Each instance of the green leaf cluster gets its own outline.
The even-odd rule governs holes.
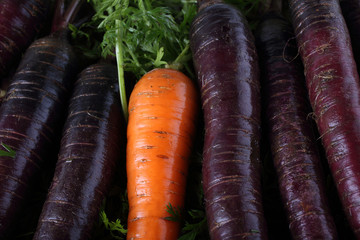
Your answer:
[[[100,217],[102,222],[107,230],[110,231],[111,236],[115,239],[123,239],[127,232],[127,228],[126,230],[123,224],[122,226],[120,219],[116,219],[116,221],[110,221],[107,216],[105,212],[105,211],[102,210],[100,213]]]
[[[188,213],[194,223],[189,223],[191,222],[186,221],[184,226],[182,229],[183,234],[182,235],[178,240],[194,240],[202,233],[207,231],[207,221],[204,210],[189,210]]]
[[[176,222],[180,222],[182,218],[181,215],[182,210],[178,207],[174,207],[170,202],[167,206],[166,204],[166,211],[171,215],[167,217],[164,218],[167,220]]]
[[[103,32],[103,40],[101,44],[103,58],[109,55],[115,55],[117,64],[120,99],[124,116],[126,120],[128,116],[127,102],[124,72],[132,72],[138,80],[147,72],[154,68],[167,67],[174,67],[178,70],[183,64],[190,75],[193,75],[188,63],[191,58],[189,51],[189,27],[196,12],[195,2],[187,0],[177,0],[177,6],[175,0],[170,0],[170,4],[163,0],[88,0],[92,5],[95,11],[93,18],[93,22],[98,24],[97,28]],[[167,7],[171,5],[174,9]]]
[[[166,207],[166,211],[170,214],[170,216],[165,218],[167,220],[176,222],[180,222],[184,221],[183,223],[183,227],[181,230],[182,234],[178,240],[195,240],[200,235],[205,232],[207,232],[207,221],[204,210],[200,210],[192,209],[187,212],[186,218],[188,218],[188,220],[186,219],[182,219],[186,216],[183,216],[182,212],[184,212],[184,211],[177,207],[172,206],[170,202]]]
[[[98,28],[104,32],[103,40],[101,44],[103,56],[115,55],[116,44],[121,44],[121,49],[123,57],[123,70],[132,72],[139,78],[144,74],[153,68],[162,67],[169,65],[186,49],[189,42],[188,37],[189,27],[193,17],[196,13],[196,8],[195,1],[189,1],[171,0],[167,2],[156,0],[90,0],[96,12],[92,20],[98,23]],[[185,62],[190,59],[184,58]],[[191,57],[189,53],[187,57]]]

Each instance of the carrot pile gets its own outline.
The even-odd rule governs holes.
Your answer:
[[[287,215],[290,230],[294,239],[322,238],[333,239],[337,237],[336,229],[326,196],[324,176],[319,153],[312,128],[312,119],[307,117],[310,112],[306,91],[302,65],[300,59],[295,57],[297,53],[296,43],[288,39],[293,39],[292,26],[281,14],[281,9],[272,9],[262,18],[257,30],[257,44],[261,62],[260,66],[263,72],[264,99],[263,104],[266,115],[264,122],[269,127],[264,131],[268,132],[274,164],[277,173],[280,191]]]
[[[239,239],[360,239],[360,67],[359,24],[360,1],[340,0],[131,0],[104,1],[100,0],[0,0],[0,239],[82,239],[218,240]]]

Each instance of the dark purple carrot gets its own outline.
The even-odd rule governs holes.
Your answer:
[[[75,84],[74,91],[70,100],[68,115],[63,132],[60,150],[53,180],[39,220],[37,229],[33,239],[60,239],[90,239],[93,222],[98,219],[101,204],[107,191],[116,166],[116,162],[120,157],[121,149],[125,135],[125,128],[118,96],[117,71],[116,67],[108,64],[95,64],[83,70]]]
[[[0,70],[0,76],[6,75],[10,67],[19,59],[21,54],[31,43],[43,24],[49,11],[51,1],[47,0],[2,0],[0,3]]]
[[[57,136],[53,136],[56,128],[62,128],[59,121],[64,113],[74,71],[76,65],[75,58],[68,43],[55,37],[47,37],[34,42],[27,50],[8,89],[0,109],[0,142],[6,144],[16,151],[16,157],[0,157],[0,236],[15,218],[21,209],[22,204],[26,201],[25,196],[32,178],[40,168],[47,155],[46,151],[53,143]]]
[[[65,1],[67,0],[57,0],[55,4],[56,4],[55,9],[56,9],[54,13],[53,20],[52,18],[51,32],[56,32],[62,25],[63,20],[64,22],[64,17],[66,9],[66,5]]]
[[[62,122],[71,88],[73,79],[77,70],[76,58],[71,46],[66,40],[66,28],[33,42],[25,53],[13,78],[0,108],[0,143],[5,145],[15,152],[15,156],[0,156],[0,237],[4,235],[13,222],[20,214],[26,202],[26,197],[29,193],[29,189],[36,175],[49,156],[49,151],[58,138],[57,129],[62,129]]]
[[[263,214],[261,184],[259,151],[260,137],[260,89],[258,59],[254,39],[246,20],[239,11],[227,4],[209,1],[200,1],[200,10],[192,25],[190,41],[194,64],[201,90],[202,107],[204,112],[205,130],[205,139],[203,157],[203,184],[207,217],[211,239],[267,239],[266,225]]]
[[[311,0],[290,0],[289,5],[299,50],[304,66],[307,87],[311,104],[313,109],[317,125],[326,154],[330,169],[334,179],[345,213],[356,236],[360,239],[360,118],[360,82],[353,55],[349,34],[337,0],[328,0],[319,1]]]
[[[342,11],[344,17],[350,34],[353,51],[358,67],[358,72],[360,68],[360,1],[358,0],[340,0],[340,4]]]
[[[321,167],[320,157],[309,116],[311,109],[308,101],[302,64],[300,58],[297,58],[297,48],[291,24],[277,11],[269,11],[261,20],[258,26],[256,37],[262,72],[263,85],[262,85],[269,139],[275,168],[277,172],[279,186],[284,206],[287,212],[288,220],[293,239],[305,240],[310,239],[337,239],[337,234],[334,222],[329,210],[325,187],[324,177]]]

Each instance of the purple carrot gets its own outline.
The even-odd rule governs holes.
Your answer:
[[[43,24],[49,11],[51,1],[47,0],[2,0],[0,3],[0,70],[0,76],[6,75],[12,65],[19,59],[21,54],[31,43]]]
[[[15,156],[0,156],[0,238],[7,233],[14,220],[19,216],[26,202],[26,197],[29,193],[29,189],[35,176],[49,156],[49,151],[58,138],[56,130],[62,127],[62,121],[72,85],[72,81],[76,74],[77,68],[76,58],[71,46],[67,41],[65,28],[46,37],[39,39],[32,43],[25,53],[18,67],[5,96],[0,108],[0,143],[5,145],[15,152]]]
[[[205,139],[203,157],[203,184],[207,217],[211,239],[267,239],[267,233],[262,204],[260,165],[260,95],[260,89],[258,59],[253,36],[249,28],[246,20],[239,11],[232,6],[214,1],[200,1],[199,11],[191,27],[190,43],[196,72],[201,90],[202,107],[204,112],[205,130]]]
[[[351,39],[353,51],[358,68],[358,72],[360,68],[360,0],[340,0],[340,4],[342,11],[344,17],[348,27]]]
[[[70,3],[65,12],[64,1],[66,0],[58,0],[57,9],[56,13],[59,13],[54,16],[54,21],[52,25],[52,32],[55,32],[60,31],[67,28],[68,24],[74,22],[75,18],[76,17],[79,10],[85,0],[74,0]]]
[[[60,26],[64,27],[63,26],[62,22],[64,21],[64,17],[66,9],[66,7],[65,0],[57,0],[56,3],[55,8],[55,12],[53,17],[52,22],[51,32],[56,32],[59,27],[60,29]]]
[[[122,145],[124,147],[125,123],[122,118],[122,112],[118,97],[117,71],[115,66],[107,64],[95,64],[83,70],[75,84],[74,92],[70,101],[69,110],[62,137],[60,150],[53,180],[40,217],[34,240],[44,239],[79,239],[90,239],[93,222],[98,219],[101,204],[107,191],[116,166],[116,162],[120,158]]]
[[[289,5],[299,50],[304,66],[307,87],[311,104],[332,175],[345,212],[355,235],[360,239],[360,118],[360,82],[353,55],[350,38],[339,4],[338,0],[325,0],[321,1],[309,0],[290,0]]]
[[[321,167],[321,161],[309,116],[311,109],[308,101],[302,64],[300,58],[297,58],[297,48],[291,24],[277,11],[270,11],[261,19],[256,34],[257,43],[263,77],[263,92],[270,145],[284,207],[287,212],[288,220],[293,239],[303,240],[310,239],[338,239],[335,225],[329,209],[325,188],[324,176]]]
[[[55,129],[61,127],[59,120],[64,113],[68,94],[71,84],[71,80],[74,75],[75,58],[68,43],[57,38],[47,37],[36,41],[28,48],[7,91],[6,95],[0,109],[0,142],[10,146],[16,153],[15,157],[0,157],[0,236],[15,218],[19,212],[24,201],[26,193],[32,178],[40,168],[47,155],[46,151],[56,139],[54,135]]]

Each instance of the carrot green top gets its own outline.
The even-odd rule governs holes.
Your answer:
[[[138,79],[147,72],[154,68],[165,67],[178,69],[184,66],[187,74],[192,76],[192,71],[188,63],[191,56],[188,45],[189,41],[188,37],[191,22],[196,13],[196,1],[184,0],[168,0],[165,7],[164,1],[156,0],[88,0],[93,6],[96,12],[93,18],[94,22],[99,22],[98,27],[105,33],[101,44],[103,56],[114,55],[114,49],[117,62],[120,91],[120,96],[125,116],[127,119],[127,105],[125,89],[124,71],[128,71],[134,73]]]

